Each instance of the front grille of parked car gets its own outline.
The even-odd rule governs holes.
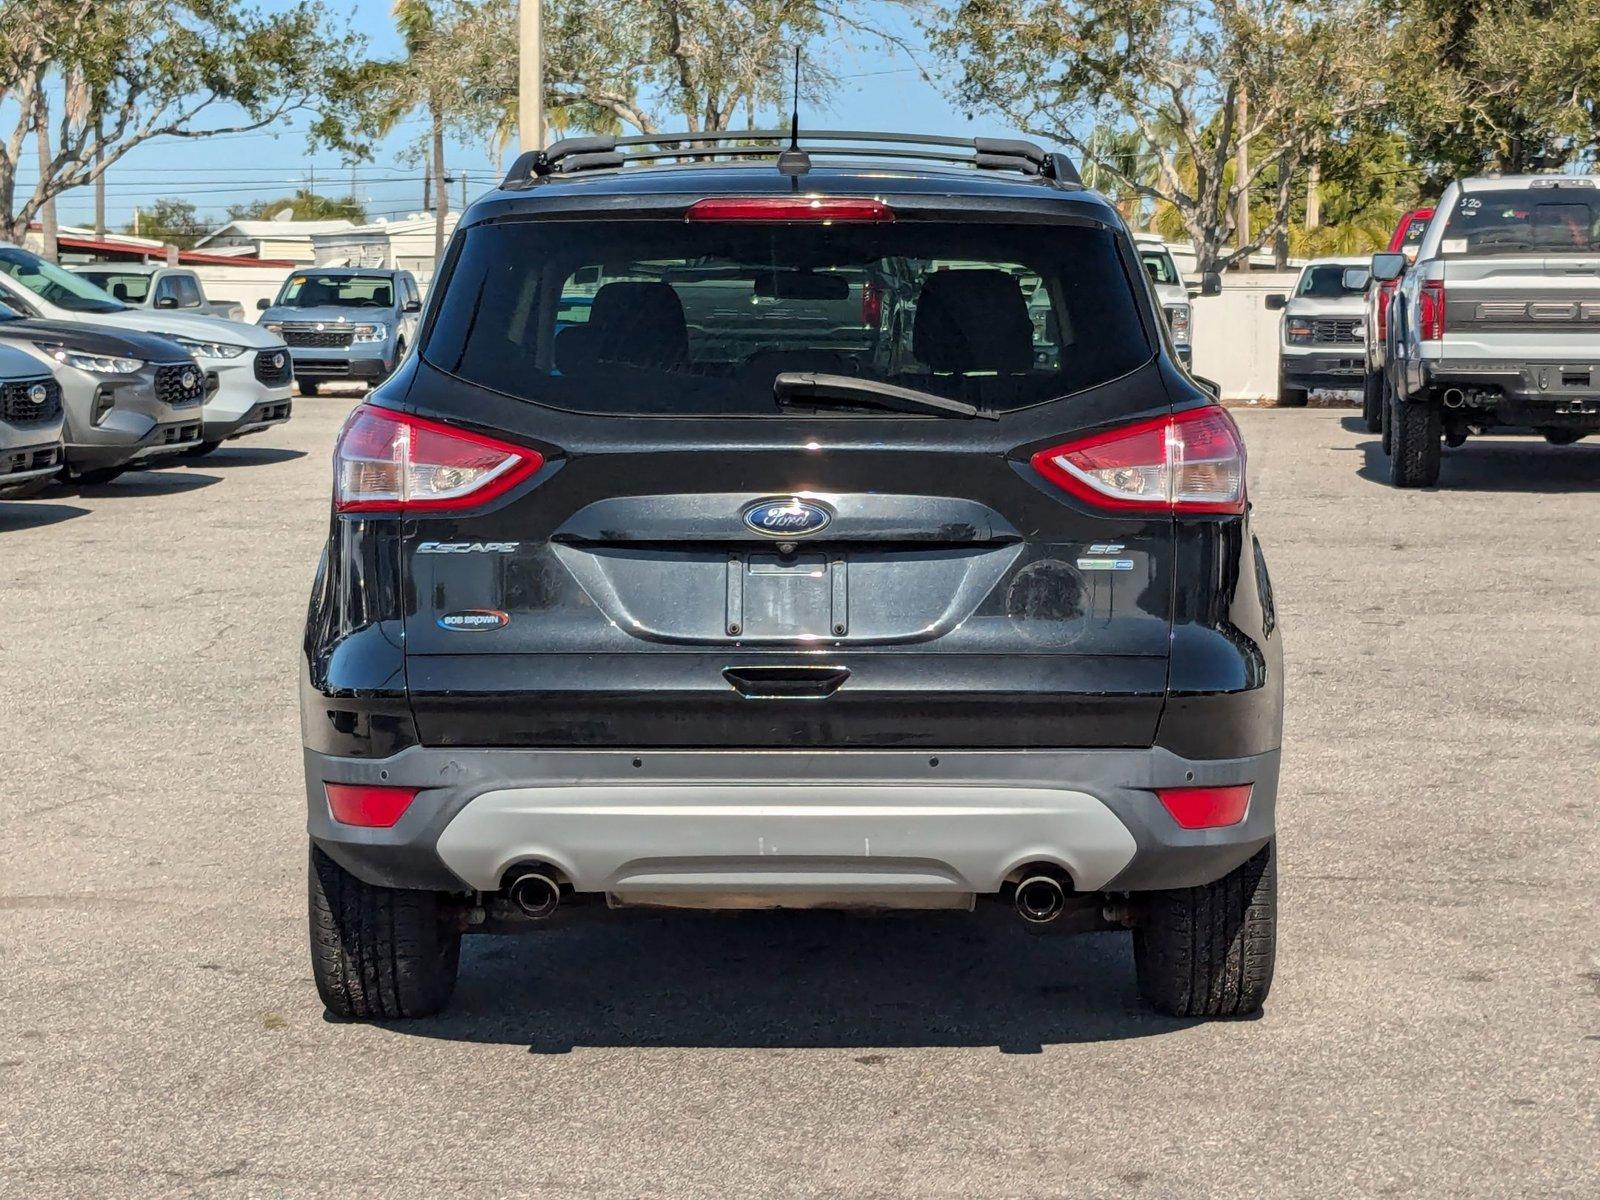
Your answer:
[[[1329,344],[1359,344],[1361,340],[1361,318],[1321,318],[1311,320],[1313,342]]]
[[[265,385],[276,386],[289,383],[292,377],[293,370],[291,358],[287,350],[262,350],[255,354],[254,371],[256,379]]]
[[[320,348],[347,348],[352,344],[353,330],[348,327],[328,327],[320,328],[314,325],[285,325],[282,329],[282,336],[289,345]]]
[[[9,382],[0,387],[0,418],[15,424],[28,424],[48,421],[60,416],[62,409],[62,388],[55,379],[45,378]]]
[[[206,386],[205,374],[193,364],[168,364],[157,367],[155,373],[155,392],[158,399],[171,407],[182,407],[200,402],[204,395]]]

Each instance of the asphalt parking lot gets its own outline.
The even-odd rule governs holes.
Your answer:
[[[376,1028],[326,1020],[309,979],[294,654],[326,517],[329,451],[350,396],[299,400],[292,424],[188,465],[0,507],[4,706],[0,818],[0,1196],[705,1196],[1595,1196],[1600,1175],[1600,443],[1558,449],[1530,439],[1488,439],[1446,454],[1441,491],[1390,490],[1376,443],[1347,410],[1243,411],[1258,524],[1273,573],[1291,668],[1280,817],[1283,918],[1277,986],[1261,1020],[1207,1025],[1160,1019],[1138,1006],[1125,937],[1033,938],[1012,921],[793,914],[659,918],[516,939],[468,939],[455,1007],[442,1019]]]

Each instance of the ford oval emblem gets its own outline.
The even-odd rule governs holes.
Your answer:
[[[48,392],[45,386],[41,384],[34,384],[28,389],[27,396],[28,401],[36,405],[43,405],[46,401],[48,397]]]
[[[192,389],[198,384],[198,379],[194,372],[190,370],[185,370],[180,377],[181,386],[186,390]]]
[[[824,507],[794,496],[760,501],[747,507],[743,513],[744,523],[755,532],[770,536],[789,538],[818,532],[831,524],[832,514]]]

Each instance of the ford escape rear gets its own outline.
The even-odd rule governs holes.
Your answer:
[[[1024,143],[921,140],[954,161],[895,160],[905,138],[843,149],[813,134],[806,153],[658,166],[634,140],[582,139],[525,159],[463,219],[434,288],[417,351],[346,423],[336,453],[333,522],[307,620],[302,701],[311,846],[310,907],[314,973],[324,1002],[340,1016],[399,1017],[434,1012],[449,998],[462,932],[516,931],[620,906],[964,909],[999,899],[1043,930],[1133,929],[1140,990],[1162,1011],[1203,1017],[1254,1012],[1270,985],[1275,926],[1273,840],[1281,709],[1281,654],[1265,566],[1249,525],[1242,444],[1232,420],[1178,368],[1134,244],[1113,207],[1079,185],[1069,163]]]

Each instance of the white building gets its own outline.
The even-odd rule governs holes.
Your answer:
[[[245,253],[259,258],[283,260],[309,264],[315,262],[313,238],[317,235],[353,228],[352,222],[345,218],[316,220],[234,220],[220,227],[198,241],[195,248],[216,254]]]
[[[391,268],[411,271],[425,288],[434,271],[435,218],[430,214],[414,214],[407,217],[390,220],[381,219],[369,224],[316,233],[311,239],[317,265]],[[459,214],[451,210],[445,216],[445,233],[447,240],[459,220]]]

